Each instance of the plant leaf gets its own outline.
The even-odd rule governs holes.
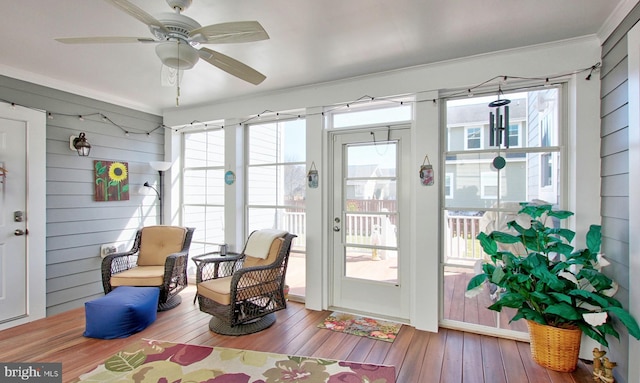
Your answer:
[[[600,252],[601,240],[601,226],[597,225],[591,225],[589,230],[586,236],[586,244],[588,249],[594,254]]]
[[[574,215],[574,213],[569,211],[560,210],[552,211],[554,210],[549,210],[547,214],[551,217],[555,217],[559,219],[565,219],[569,217]]]
[[[556,300],[558,302],[564,302],[569,304],[573,304],[572,303],[571,297],[565,294],[556,292],[550,292],[549,295],[553,296]]]
[[[497,231],[495,231],[491,233],[491,237],[497,242],[503,243],[507,244],[518,243],[521,241],[519,236]]]
[[[608,300],[604,298],[597,293],[590,292],[585,290],[575,289],[568,292],[569,295],[582,298],[590,302],[591,303],[595,303],[601,307],[610,307]]]
[[[486,253],[491,256],[496,255],[498,247],[496,242],[484,232],[480,232],[476,237],[479,241],[481,246]]]
[[[613,314],[623,323],[628,330],[630,335],[631,335],[640,341],[640,328],[638,324],[634,318],[625,310],[618,307],[611,306],[602,309]]]
[[[502,267],[496,267],[491,277],[491,282],[499,285],[504,277],[505,277],[505,273]]]
[[[546,305],[551,305],[555,303],[557,303],[548,295],[538,291],[535,291],[530,294],[536,301]]]
[[[610,288],[612,284],[612,280],[600,272],[594,269],[585,267],[580,270],[577,276],[578,279],[584,278],[587,279],[596,290],[599,291]]]
[[[507,292],[507,293],[502,295],[498,301],[492,306],[499,305],[502,307],[520,308],[524,302],[524,298],[520,294]]]
[[[483,284],[486,279],[487,281],[487,275],[483,274],[479,274],[474,276],[469,282],[467,286],[467,290],[471,290]]]
[[[577,323],[577,324],[579,328],[583,331],[583,333],[596,341],[601,344],[607,347],[608,347],[608,343],[603,335],[590,326],[584,323],[580,322]]]
[[[579,320],[583,318],[581,316],[572,305],[563,302],[548,306],[542,313],[556,315],[560,317],[566,321],[570,321]]]

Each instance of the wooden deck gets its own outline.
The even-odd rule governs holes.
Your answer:
[[[178,307],[167,312],[158,313],[158,320],[145,330],[128,338],[113,340],[90,339],[82,336],[85,324],[84,309],[77,309],[0,332],[0,362],[61,362],[63,366],[63,381],[67,382],[89,371],[129,343],[144,338],[212,346],[217,346],[363,362],[395,365],[398,383],[432,383],[481,382],[494,383],[511,382],[562,383],[591,381],[590,368],[581,361],[576,372],[569,374],[550,371],[535,364],[531,359],[528,344],[514,341],[443,329],[436,333],[430,333],[403,326],[395,342],[389,343],[335,332],[315,327],[331,312],[306,310],[302,304],[291,302],[286,310],[278,312],[276,324],[263,332],[241,337],[221,336],[208,331],[209,315],[203,313],[193,304],[194,288],[190,287],[182,293],[183,301]]]
[[[528,333],[528,329],[525,320],[520,320],[509,324],[509,320],[517,313],[515,309],[506,308],[500,313],[487,309],[494,302],[491,298],[488,287],[476,297],[470,298],[465,297],[466,288],[470,279],[474,276],[473,270],[453,267],[446,267],[444,275],[443,318],[452,320],[504,329],[513,330]]]

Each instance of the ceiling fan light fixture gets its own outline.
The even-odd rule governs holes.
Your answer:
[[[177,42],[174,41],[170,42],[159,43],[156,47],[156,54],[161,60],[163,64],[169,67],[181,70],[191,69],[198,61],[199,57],[198,50],[187,43],[183,42]]]

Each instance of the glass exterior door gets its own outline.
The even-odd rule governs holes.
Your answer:
[[[399,231],[401,226],[402,206],[401,202],[403,171],[403,162],[407,156],[402,149],[403,136],[408,135],[403,131],[378,131],[378,137],[385,137],[384,141],[372,140],[372,132],[334,135],[334,147],[333,182],[334,188],[332,228],[333,238],[333,306],[370,313],[401,318],[408,318],[408,296],[405,292],[404,276],[405,264],[402,260]]]

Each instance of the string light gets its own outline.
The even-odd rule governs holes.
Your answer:
[[[326,114],[342,108],[351,108],[352,105],[363,102],[371,102],[375,100],[380,100],[398,104],[402,106],[408,102],[414,103],[430,101],[435,105],[440,98],[416,101],[396,100],[392,97],[375,98],[369,95],[365,95],[355,100],[329,109],[325,107],[321,112],[303,115],[299,114],[290,114],[279,112],[275,112],[267,109],[256,115],[238,123],[239,127],[255,119],[260,120],[266,114],[272,114],[276,119],[280,119],[282,116],[300,119],[304,117],[316,115],[326,116]],[[473,90],[477,89],[498,80],[501,93],[500,82],[505,83],[508,79],[544,81],[544,86],[551,86],[551,80],[562,78],[567,76],[585,72],[589,72],[584,80],[590,80],[593,73],[601,67],[601,63],[599,62],[589,67],[571,72],[547,77],[528,77],[499,75],[484,81],[474,86],[466,88],[461,92],[447,95],[447,98],[465,95],[469,97],[473,97]],[[190,123],[181,126],[171,127],[161,124],[148,131],[140,132],[133,132],[116,123],[104,114],[99,112],[86,114],[71,114],[52,112],[47,112],[47,118],[53,120],[55,116],[70,117],[76,116],[81,122],[87,117],[98,116],[103,123],[107,123],[119,128],[127,137],[133,134],[137,134],[150,136],[150,134],[159,129],[169,129],[177,133],[188,127],[192,127],[196,124],[200,124],[206,128],[213,127],[224,129],[224,125],[213,125],[195,120]],[[15,109],[17,103],[1,99],[0,101],[9,104],[12,109]],[[26,108],[36,110],[40,110],[33,107],[21,105]]]

